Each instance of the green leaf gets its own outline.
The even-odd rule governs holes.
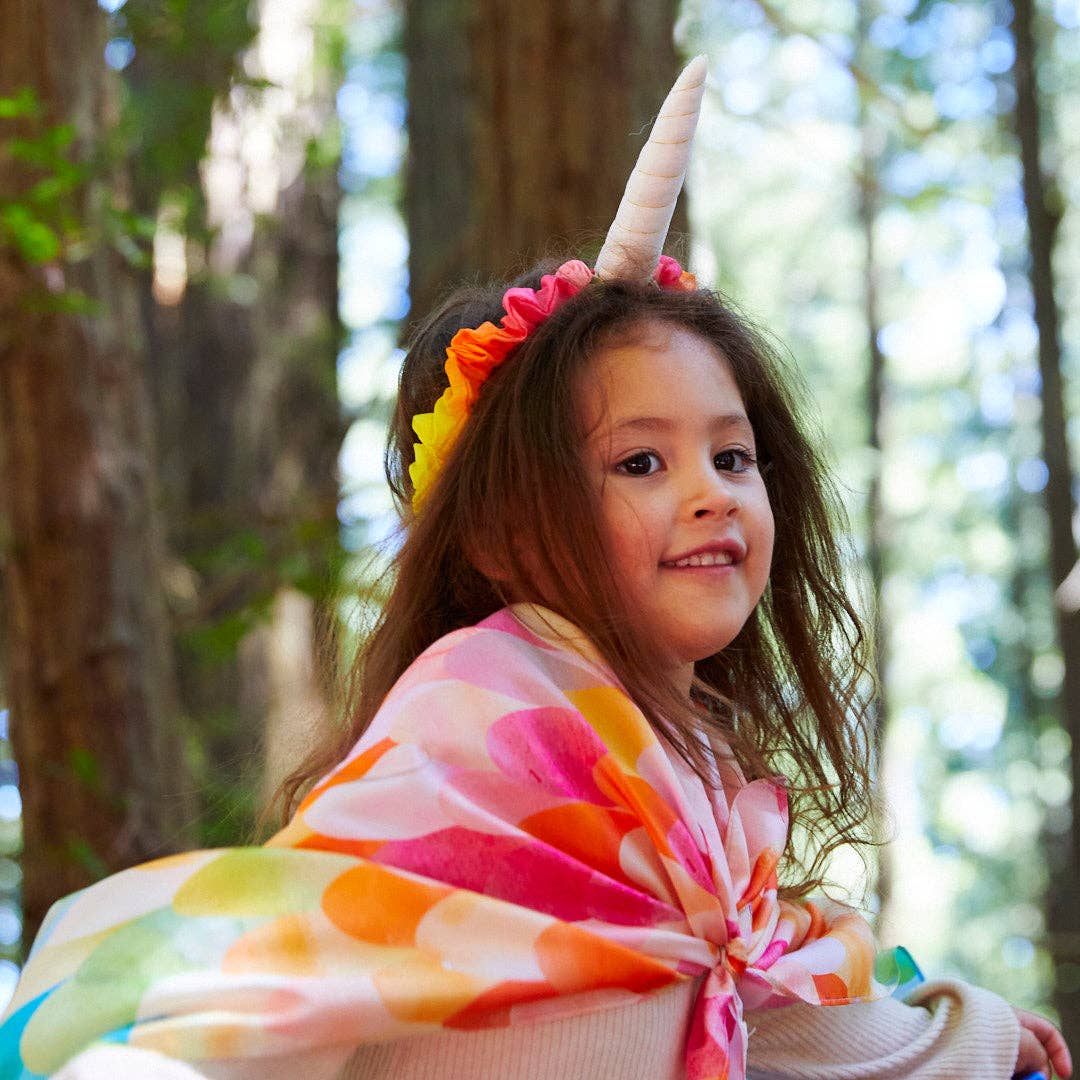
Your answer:
[[[266,539],[256,529],[244,529],[232,533],[215,545],[199,554],[194,560],[196,566],[200,571],[214,573],[234,570],[238,568],[251,569],[265,568],[269,565],[271,557]]]
[[[50,161],[50,155],[45,151],[39,139],[9,138],[4,144],[8,154],[13,158],[31,165],[46,167]]]
[[[73,774],[83,786],[92,791],[99,792],[103,789],[103,785],[99,761],[92,752],[84,747],[72,747],[68,754],[68,764]]]
[[[72,123],[61,123],[47,130],[41,137],[41,142],[44,147],[58,154],[69,147],[75,139],[76,129]]]
[[[29,87],[21,87],[15,95],[7,97],[0,96],[0,119],[12,119],[24,116],[34,116],[40,112],[40,103],[34,90]]]
[[[51,227],[38,219],[22,204],[12,204],[0,209],[0,223],[13,241],[21,256],[27,261],[34,264],[46,263],[55,260],[60,250],[60,239]]]
[[[76,134],[74,127],[70,124],[59,124],[32,138],[9,137],[3,144],[7,152],[12,158],[74,180],[82,177],[86,172],[85,167],[69,160],[65,155]]]
[[[100,317],[107,311],[106,305],[101,301],[88,296],[81,291],[72,289],[55,294],[43,292],[26,301],[25,307],[27,311],[36,314],[48,314],[81,315],[93,317]]]
[[[112,240],[113,249],[118,252],[128,265],[138,268],[149,268],[152,264],[152,254],[137,245],[131,236],[123,233],[117,233]]]
[[[193,654],[205,663],[215,666],[230,660],[235,656],[240,642],[252,628],[254,621],[251,613],[245,609],[208,624],[192,629],[181,635],[181,642]]]
[[[50,175],[37,182],[27,191],[25,198],[27,202],[41,205],[57,202],[64,195],[72,191],[79,181],[75,178]]]
[[[106,877],[109,873],[107,865],[86,840],[81,838],[69,838],[66,847],[66,851],[68,858],[88,871],[93,878],[98,879]]]

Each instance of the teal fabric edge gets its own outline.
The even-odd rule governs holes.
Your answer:
[[[0,1080],[46,1080],[46,1076],[26,1069],[21,1058],[20,1045],[23,1033],[32,1016],[42,1002],[52,994],[57,987],[53,987],[25,1004],[7,1017],[0,1027]],[[132,1028],[130,1024],[101,1036],[95,1045],[104,1044],[127,1044]]]
[[[891,988],[891,996],[902,999],[907,997],[920,985],[926,981],[924,975],[908,949],[903,946],[899,946],[878,954],[875,963],[874,977],[877,982]]]
[[[28,1071],[23,1065],[20,1049],[22,1035],[32,1016],[42,1002],[53,992],[53,988],[32,999],[8,1016],[0,1028],[0,1080],[45,1080],[44,1075]]]

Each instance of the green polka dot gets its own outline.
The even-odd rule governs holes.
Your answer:
[[[69,980],[46,999],[27,1025],[22,1044],[25,1064],[33,1071],[50,1075],[69,1058],[105,1034],[128,1025],[134,1020],[139,1001],[154,978],[192,969],[194,965],[178,951],[173,941],[176,929],[182,920],[169,910],[152,913],[120,927],[97,947]]]
[[[177,913],[192,916],[270,917],[318,909],[325,888],[354,862],[347,857],[323,852],[277,848],[246,848],[227,851],[198,871],[180,887],[174,898],[173,907]]]

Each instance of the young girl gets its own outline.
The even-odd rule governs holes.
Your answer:
[[[418,333],[404,365],[387,466],[407,527],[390,600],[355,672],[349,730],[293,777],[291,792],[322,776],[267,848],[184,854],[125,872],[63,902],[51,912],[0,1033],[0,1076],[314,1078],[857,1077],[1009,1077],[1015,1070],[1071,1068],[1063,1041],[1050,1025],[960,982],[925,984],[903,1005],[874,976],[874,945],[864,920],[838,905],[805,902],[831,849],[864,838],[869,806],[859,682],[865,641],[843,589],[835,497],[817,447],[799,422],[787,372],[729,308],[658,252],[685,166],[669,148],[688,145],[705,72],[695,61],[672,90],[595,271],[574,260],[505,291],[459,293]]]

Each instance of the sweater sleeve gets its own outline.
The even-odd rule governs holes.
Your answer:
[[[1019,1044],[1019,1023],[1011,1006],[995,994],[956,980],[938,980],[921,985],[904,1003],[892,998],[869,1003],[824,1007],[796,1003],[790,1006],[747,1013],[750,1080],[947,1080],[961,1076],[976,1076],[984,1080],[1010,1080]]]

